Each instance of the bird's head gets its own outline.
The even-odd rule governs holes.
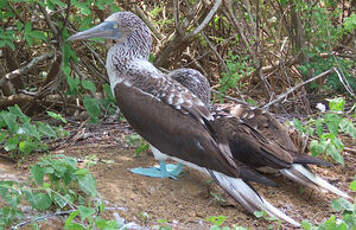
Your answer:
[[[185,68],[183,69],[178,69],[173,71],[168,74],[168,76],[177,81],[188,89],[200,99],[207,105],[211,104],[210,103],[211,95],[211,91],[209,82],[204,75],[202,75],[199,71],[194,69]]]
[[[107,39],[119,44],[125,43],[125,45],[138,46],[150,50],[152,41],[149,29],[146,25],[139,17],[134,14],[130,12],[118,12],[111,15],[107,18],[100,24],[94,27],[87,30],[76,33],[69,37],[67,40],[71,41],[76,40],[80,40],[94,38],[102,38]]]

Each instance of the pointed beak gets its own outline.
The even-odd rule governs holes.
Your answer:
[[[118,39],[121,35],[118,24],[116,22],[108,21],[104,21],[104,22],[94,27],[84,31],[76,33],[68,38],[69,41],[86,39],[93,38],[99,38],[110,39],[114,40]]]

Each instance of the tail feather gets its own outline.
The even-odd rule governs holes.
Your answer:
[[[336,194],[347,199],[351,200],[352,198],[344,192],[332,185],[325,180],[318,176],[314,174],[302,165],[300,164],[294,164],[289,168],[280,170],[281,173],[292,180],[296,182],[317,190],[324,192],[328,191]]]
[[[305,164],[312,164],[322,166],[331,167],[334,165],[330,163],[307,155],[304,155],[300,154],[299,156],[298,154],[294,160],[294,163]]]
[[[234,178],[230,177],[218,172],[209,170],[209,174],[216,180],[218,184],[246,209],[251,213],[255,211],[259,211],[264,210],[271,216],[276,217],[285,221],[296,227],[300,227],[300,224],[288,216],[261,197],[256,193],[252,187],[251,187],[240,178]]]

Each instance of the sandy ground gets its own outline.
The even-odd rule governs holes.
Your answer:
[[[97,181],[97,188],[106,202],[108,207],[119,207],[120,210],[108,211],[106,216],[111,219],[114,211],[128,222],[134,222],[141,226],[149,228],[159,225],[158,221],[164,218],[173,229],[208,229],[212,224],[206,221],[206,217],[223,215],[228,217],[224,226],[238,225],[252,229],[267,229],[271,224],[273,229],[278,228],[278,223],[259,219],[245,212],[242,207],[231,199],[219,188],[215,184],[209,183],[210,179],[193,170],[185,168],[184,173],[178,180],[150,178],[140,176],[127,171],[131,168],[152,166],[157,163],[149,152],[144,152],[135,158],[135,149],[127,145],[124,136],[132,132],[126,123],[112,123],[107,125],[93,126],[78,131],[82,132],[79,139],[69,141],[70,146],[52,151],[52,153],[63,153],[83,160],[92,154],[98,158],[90,169],[93,173]],[[329,202],[337,197],[333,195],[305,189],[286,179],[277,174],[268,176],[281,185],[277,187],[269,187],[253,184],[256,190],[265,198],[297,221],[307,219],[313,223],[320,223],[333,214],[337,214],[332,209]],[[345,191],[349,191],[348,186],[356,172],[356,161],[354,153],[344,152],[345,167],[339,165],[329,168],[313,167],[314,172],[326,179],[339,188]],[[10,179],[14,177],[22,178],[29,171],[27,165],[33,163],[41,156],[36,156],[21,167],[0,161],[1,175],[7,175],[0,178],[1,179]],[[41,229],[62,229],[60,221],[61,220],[47,220],[45,224],[41,224]],[[282,223],[281,229],[293,229],[287,224]],[[224,202],[218,201],[213,194],[217,195],[225,200]],[[81,164],[85,166],[85,160]]]

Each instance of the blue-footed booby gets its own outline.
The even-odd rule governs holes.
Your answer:
[[[331,164],[299,152],[288,134],[288,129],[268,112],[261,109],[255,108],[242,103],[231,103],[227,104],[218,104],[210,106],[210,111],[215,118],[212,122],[212,127],[215,129],[217,137],[222,136],[228,140],[231,151],[234,158],[257,170],[266,168],[279,170],[280,173],[292,180],[308,187],[324,192],[328,191],[347,199],[352,199],[348,195],[317,175],[311,172],[307,165],[312,164],[323,166],[331,166]],[[209,107],[211,94],[210,85],[208,81],[198,70],[188,69],[177,69],[167,75],[179,82],[202,100]]]
[[[111,15],[100,24],[88,30],[74,34],[68,40],[88,39],[96,37],[113,40],[113,44],[107,53],[106,66],[112,91],[117,101],[118,106],[130,125],[152,146],[155,156],[159,155],[163,159],[169,158],[200,171],[212,177],[218,184],[247,210],[252,213],[258,210],[264,210],[270,215],[284,220],[295,226],[300,226],[300,224],[286,215],[263,198],[248,184],[249,180],[268,185],[273,185],[274,183],[235,158],[231,152],[227,140],[218,136],[213,126],[214,116],[210,113],[209,109],[200,99],[184,86],[162,73],[147,60],[151,46],[151,36],[148,28],[142,20],[134,14],[129,12],[119,12]]]

